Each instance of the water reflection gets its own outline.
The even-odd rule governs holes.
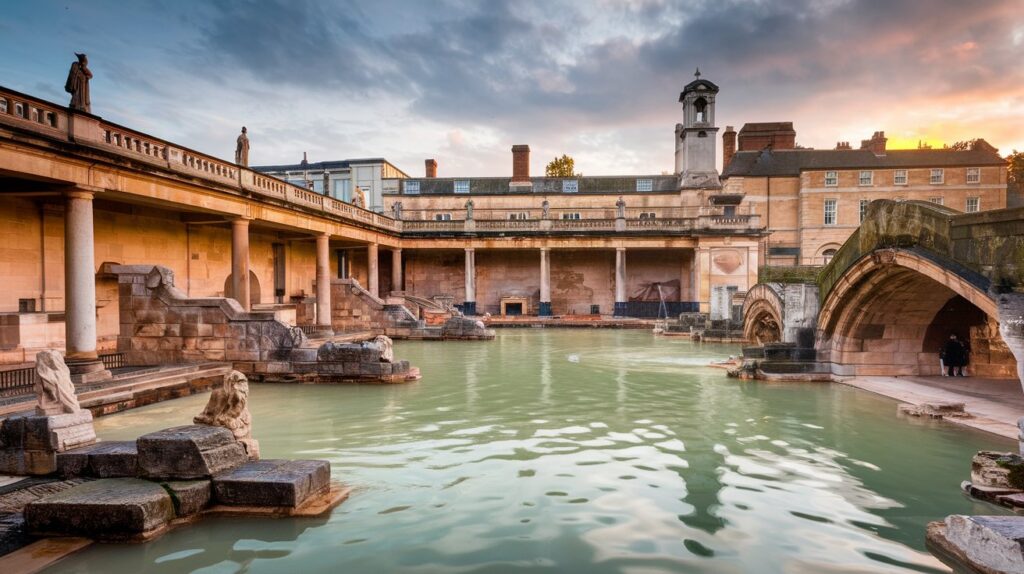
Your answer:
[[[398,342],[396,352],[422,368],[423,382],[402,386],[317,387],[253,386],[252,403],[257,434],[266,457],[304,456],[331,459],[335,477],[357,487],[354,495],[327,519],[288,534],[294,520],[206,522],[176,531],[148,546],[98,546],[57,566],[55,572],[120,571],[297,572],[506,572],[512,570],[588,572],[842,572],[943,571],[923,549],[924,524],[952,512],[999,511],[961,498],[956,485],[967,475],[970,455],[979,448],[1010,448],[1009,442],[943,424],[911,425],[895,417],[895,403],[838,386],[740,383],[702,365],[735,352],[735,348],[695,345],[638,332],[507,330],[493,343]],[[193,397],[98,420],[100,436],[114,440],[186,421],[200,409],[206,397]]]

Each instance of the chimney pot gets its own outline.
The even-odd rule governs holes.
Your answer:
[[[425,178],[437,178],[437,167],[438,165],[436,159],[425,159]]]
[[[512,146],[513,162],[513,171],[511,183],[530,183],[530,149],[528,145],[520,144]]]

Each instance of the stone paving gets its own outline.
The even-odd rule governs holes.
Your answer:
[[[1017,381],[974,377],[909,377],[859,377],[839,382],[907,403],[918,405],[940,402],[963,402],[965,411],[972,417],[944,419],[950,422],[986,431],[997,435],[1016,440],[1018,436],[1017,420],[1024,416],[1024,392]]]

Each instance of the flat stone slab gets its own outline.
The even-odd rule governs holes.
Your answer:
[[[174,481],[161,484],[171,495],[176,515],[182,517],[198,513],[207,507],[211,499],[212,489],[210,480],[197,480],[193,481]]]
[[[244,447],[236,441],[231,431],[225,428],[203,425],[188,425],[161,430],[137,438],[138,462],[141,476],[148,478],[186,480],[208,478],[241,465],[248,460]]]
[[[47,536],[81,536],[102,540],[122,540],[145,539],[159,532],[175,517],[172,499],[168,493],[161,485],[151,481],[128,478],[111,478],[87,482],[28,504],[24,512],[27,527],[32,534]]]
[[[214,499],[218,504],[237,506],[263,506],[296,508],[312,495],[318,494],[328,489],[330,484],[330,462],[318,460],[278,460],[272,459],[246,463],[232,470],[219,474],[213,478]]]
[[[87,476],[101,478],[134,477],[138,475],[137,448],[135,441],[107,441],[57,454],[57,471],[64,477]]]

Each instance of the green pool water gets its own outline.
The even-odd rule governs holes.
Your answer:
[[[396,354],[422,368],[423,381],[404,386],[252,386],[250,405],[263,456],[330,459],[335,479],[355,487],[351,498],[326,517],[315,519],[208,519],[144,545],[96,545],[55,565],[51,572],[201,572],[205,573],[410,572],[735,572],[780,573],[946,571],[924,549],[925,523],[952,513],[1001,513],[998,508],[966,499],[957,488],[968,475],[971,454],[982,448],[1014,449],[1010,441],[948,424],[897,417],[895,402],[840,385],[741,382],[704,365],[738,351],[734,347],[694,344],[635,331],[504,329],[493,342],[397,342]],[[96,428],[103,440],[132,439],[145,432],[189,422],[207,401],[202,394],[99,419]]]

